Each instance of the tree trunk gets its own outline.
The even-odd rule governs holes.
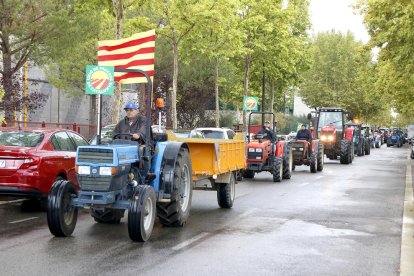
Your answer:
[[[122,36],[123,11],[123,0],[112,0],[113,8],[116,18],[116,19],[115,39],[119,40]],[[112,112],[112,123],[114,124],[118,122],[119,120],[119,115],[121,96],[122,85],[120,83],[116,83],[115,85],[114,100],[114,104]]]
[[[269,108],[269,112],[273,113],[274,109],[273,111],[274,105],[274,99],[275,95],[274,90],[274,83],[272,79],[270,79],[269,82],[270,86],[271,102]]]
[[[244,76],[244,96],[248,96],[249,75],[250,57],[250,55],[246,55],[245,57]],[[247,131],[248,126],[247,128],[246,115],[246,110],[243,110],[243,131]]]
[[[218,85],[219,71],[219,60],[220,59],[216,58],[215,71],[215,92],[216,108],[215,117],[216,127],[220,127],[220,122],[219,105],[219,89]]]
[[[171,106],[172,110],[172,125],[173,129],[177,129],[177,120],[176,101],[177,90],[178,74],[178,46],[176,42],[172,43],[173,49],[173,55],[174,59],[173,68],[173,81],[172,98],[171,96],[172,104]]]
[[[15,88],[13,84],[12,61],[11,56],[4,52],[3,53],[2,57],[3,59],[3,72],[4,72],[2,76],[3,78],[2,82],[5,93],[2,102],[3,102],[3,106],[5,113],[5,119],[8,125],[8,126],[12,126],[11,123],[14,119],[14,109],[13,105],[14,101],[9,100],[14,98]],[[6,35],[4,43],[7,45],[9,45],[8,37]]]

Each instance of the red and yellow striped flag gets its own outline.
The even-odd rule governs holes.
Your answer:
[[[149,31],[135,34],[130,37],[125,39],[100,41],[98,43],[99,47],[98,52],[98,65],[105,66],[113,66],[117,69],[139,69],[147,72],[152,79],[154,72],[154,62],[155,40],[155,30],[151,30]],[[115,81],[123,84],[138,83],[147,83],[146,77],[139,73],[119,73],[115,72]]]

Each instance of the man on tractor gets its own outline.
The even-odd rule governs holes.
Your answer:
[[[307,129],[305,124],[303,124],[302,123],[301,128],[297,133],[296,138],[298,140],[306,140],[310,143],[312,141],[312,137],[311,132]]]
[[[140,142],[140,144],[145,143],[146,134],[146,126],[145,117],[138,113],[139,106],[133,102],[129,102],[125,105],[124,109],[126,113],[126,117],[118,122],[113,132],[113,139],[129,139],[134,140]],[[127,135],[129,137],[123,137]]]
[[[255,134],[255,138],[257,139],[258,135],[263,135],[263,139],[267,139],[268,140],[273,141],[274,137],[273,136],[273,131],[270,127],[270,121],[266,121],[263,127]]]

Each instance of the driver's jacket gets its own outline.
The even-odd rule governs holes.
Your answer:
[[[130,125],[128,117],[125,116],[125,118],[118,122],[113,132],[112,137],[113,138],[118,134],[131,134],[131,135],[135,133],[139,134],[141,143],[145,143],[146,137],[146,128],[145,117],[139,114],[138,113],[137,119]],[[119,135],[115,138],[120,139],[131,139],[131,136],[127,135]]]
[[[312,140],[312,136],[309,130],[307,129],[302,130],[302,129],[297,132],[296,139],[301,140],[308,140],[306,141],[311,142]]]

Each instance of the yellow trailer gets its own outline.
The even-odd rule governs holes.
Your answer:
[[[240,133],[233,140],[215,139],[189,138],[177,138],[172,131],[167,131],[168,136],[168,140],[173,141],[185,142],[189,147],[189,151],[192,164],[192,177],[194,184],[194,189],[211,190],[217,190],[217,195],[219,206],[224,208],[228,208],[232,207],[235,196],[235,185],[240,174],[240,170],[246,168],[245,147],[245,143]]]

